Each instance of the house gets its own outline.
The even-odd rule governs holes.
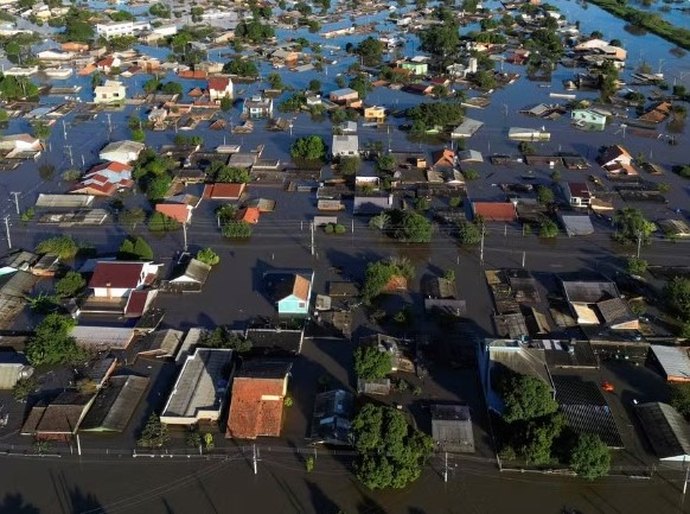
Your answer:
[[[403,349],[405,346],[409,346],[410,340],[398,338],[379,333],[373,335],[360,338],[360,344],[364,346],[369,346],[377,348],[379,352],[388,354],[390,356],[391,372],[414,372],[415,368],[414,362],[408,357]]]
[[[433,90],[433,86],[429,84],[423,83],[413,83],[403,86],[403,91],[413,94],[421,95],[426,96],[431,94]]]
[[[578,44],[574,48],[575,51],[581,53],[586,53],[600,55],[604,56],[604,57],[618,61],[625,61],[627,57],[627,51],[621,47],[610,45],[610,43],[601,39],[595,38]]]
[[[69,193],[84,194],[99,196],[111,196],[117,192],[131,188],[135,184],[131,177],[132,167],[126,164],[115,162],[106,162],[92,167],[80,181]]]
[[[250,224],[258,224],[260,217],[260,210],[256,207],[247,207],[241,209],[237,211],[236,220],[239,221]]]
[[[42,61],[68,61],[74,58],[74,53],[69,51],[61,50],[44,50],[36,54],[38,59]]]
[[[359,94],[356,90],[349,88],[343,88],[330,92],[329,97],[330,101],[337,104],[349,106],[358,102],[360,102],[359,98]]]
[[[43,146],[40,140],[26,133],[19,134],[5,135],[0,137],[0,152],[12,154],[13,153],[36,152],[40,152],[43,150]]]
[[[203,193],[203,198],[215,200],[239,200],[243,195],[246,185],[245,183],[217,183],[213,184],[209,184],[205,185]]]
[[[79,427],[79,432],[124,432],[146,391],[150,380],[146,377],[133,375],[122,375],[109,378],[98,394]]]
[[[168,217],[173,219],[179,223],[184,224],[188,223],[191,221],[193,206],[183,203],[163,202],[155,205],[155,211],[159,212]]]
[[[365,122],[368,122],[381,124],[385,122],[385,108],[382,106],[370,106],[364,108],[364,118]]]
[[[89,283],[89,287],[96,298],[123,298],[129,296],[132,291],[138,290],[152,283],[157,276],[160,266],[149,262],[115,261],[98,261]]]
[[[353,156],[359,156],[359,139],[357,135],[337,135],[333,135],[331,152],[334,157]]]
[[[193,354],[187,357],[160,416],[161,423],[172,425],[179,425],[192,426],[200,423],[212,423],[218,421],[226,400],[230,382],[234,370],[233,361],[233,350],[229,349],[209,348],[197,348]]]
[[[587,182],[568,182],[564,189],[566,198],[571,206],[576,207],[589,207],[589,206],[594,195],[590,191]]]
[[[11,351],[0,351],[0,390],[9,390],[13,388],[19,380],[26,379],[33,375],[34,369],[29,363],[24,354]]]
[[[353,201],[353,214],[368,215],[375,215],[387,210],[392,209],[394,205],[394,197],[392,194],[378,195],[358,195],[356,194]]]
[[[579,325],[601,326],[615,330],[639,330],[639,318],[634,315],[625,301],[621,298],[615,283],[609,281],[589,280],[561,280],[564,292],[574,318]]]
[[[663,101],[658,103],[653,106],[643,114],[637,118],[638,120],[646,123],[654,124],[658,124],[666,120],[671,113],[672,109],[672,103],[665,101]]]
[[[632,169],[632,163],[633,159],[630,153],[624,148],[619,145],[611,145],[613,146],[606,147],[599,157],[598,161],[602,168],[611,173],[626,173],[628,169]]]
[[[431,414],[432,438],[437,448],[442,451],[446,451],[456,453],[474,453],[475,449],[472,423],[469,406],[464,405],[430,405]]]
[[[682,382],[690,382],[690,356],[686,347],[659,345],[654,344],[650,346],[652,360],[662,372],[666,381],[675,383]]]
[[[177,269],[173,277],[169,280],[169,284],[173,285],[175,289],[179,289],[183,292],[200,292],[208,278],[212,268],[211,266],[187,255],[185,260],[181,258],[178,264]]]
[[[163,107],[154,107],[148,114],[147,119],[154,125],[154,129],[163,130],[165,129],[165,121],[168,116],[168,110]]]
[[[60,45],[61,49],[66,52],[81,53],[85,52],[89,50],[89,45],[85,43],[73,42],[65,42]]]
[[[484,123],[480,121],[465,117],[460,125],[453,129],[451,133],[451,139],[463,139],[472,137],[483,125]]]
[[[121,59],[116,56],[111,55],[101,59],[96,62],[95,66],[97,70],[102,72],[108,74],[115,68],[119,68],[122,63]]]
[[[536,129],[516,127],[509,128],[508,137],[510,140],[523,141],[549,141],[551,134],[541,129]]]
[[[295,355],[300,353],[304,339],[304,328],[289,328],[269,326],[262,326],[261,324],[249,326],[245,332],[245,339],[252,341],[252,350],[267,355]]]
[[[495,222],[513,222],[517,220],[517,213],[515,205],[511,202],[493,202],[489,201],[485,202],[478,202],[474,201],[471,203],[472,207],[472,213],[475,219],[479,217],[484,221]]]
[[[95,24],[96,36],[108,39],[115,37],[130,36],[146,31],[151,30],[151,24],[146,21],[124,21],[122,22],[113,22],[101,24]]]
[[[452,149],[444,148],[445,149],[432,153],[432,166],[436,169],[453,169],[455,166],[455,153]]]
[[[594,228],[589,214],[570,214],[560,213],[559,217],[568,237],[589,235],[594,233]]]
[[[268,284],[268,289],[276,303],[279,315],[290,315],[305,316],[309,314],[310,300],[312,291],[314,275],[313,270],[306,273],[287,273],[273,272],[265,274]]]
[[[232,383],[231,400],[228,418],[226,437],[241,439],[255,439],[262,436],[277,437],[281,434],[284,404],[291,367],[291,363],[254,360],[245,362],[240,370],[236,373]]]
[[[82,394],[72,390],[64,390],[49,404],[39,403],[31,409],[20,431],[21,435],[33,436],[37,440],[69,441],[76,433],[94,399],[94,394]]]
[[[600,112],[595,109],[574,109],[571,113],[571,119],[573,124],[577,126],[586,127],[598,130],[604,130],[607,120],[607,116],[603,113]]]
[[[212,77],[208,79],[207,86],[210,101],[219,103],[224,98],[232,99],[234,96],[234,88],[233,83],[230,77],[224,77],[220,76],[218,77]]]
[[[123,140],[107,144],[99,153],[99,158],[104,161],[110,161],[118,163],[127,164],[131,162],[136,161],[140,153],[146,148],[145,144],[129,140]]]
[[[334,389],[317,394],[315,399],[311,425],[310,438],[312,444],[316,443],[332,445],[352,445],[351,424],[354,414],[354,394],[342,389]]]
[[[684,417],[673,406],[660,402],[650,402],[636,405],[635,410],[641,426],[659,460],[680,463],[690,462],[690,427]]]
[[[399,68],[409,71],[411,75],[420,76],[425,76],[428,72],[428,64],[425,62],[405,61],[398,63]]]
[[[242,115],[251,119],[266,118],[272,117],[273,111],[273,99],[271,98],[259,96],[253,96],[249,99],[245,99],[243,103]]]

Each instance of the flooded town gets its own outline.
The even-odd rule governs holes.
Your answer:
[[[690,4],[684,0],[404,0],[371,3],[357,0],[115,1],[5,0],[0,15],[0,482],[0,513],[406,513],[690,513],[690,208]]]

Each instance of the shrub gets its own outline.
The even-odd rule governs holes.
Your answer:
[[[76,256],[79,250],[77,243],[69,236],[65,235],[57,236],[41,241],[36,247],[36,252],[40,254],[55,254],[59,259],[68,260]]]
[[[55,291],[58,296],[62,298],[74,297],[86,287],[86,281],[81,274],[75,271],[70,271],[55,284]]]
[[[222,229],[222,233],[224,237],[231,239],[245,239],[250,237],[252,233],[252,228],[250,224],[243,221],[238,221],[232,220],[227,222],[226,222]]]
[[[172,231],[179,230],[182,226],[178,221],[160,212],[154,212],[150,218],[148,224],[148,229],[152,232],[167,232]]]
[[[220,257],[212,248],[207,247],[198,251],[196,255],[196,259],[207,264],[211,266],[217,265],[220,261]]]

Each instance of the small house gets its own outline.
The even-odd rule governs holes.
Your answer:
[[[632,168],[632,163],[633,159],[631,154],[626,149],[619,145],[613,145],[604,149],[598,160],[600,165],[607,171],[612,173],[623,172]]]
[[[98,298],[122,298],[130,295],[132,291],[140,289],[154,281],[158,274],[159,266],[150,262],[112,261],[99,261],[96,265],[88,287],[93,290],[94,296]]]
[[[443,451],[463,453],[474,453],[475,449],[472,423],[469,406],[464,405],[431,405],[432,438],[437,448]]]
[[[571,119],[574,125],[590,127],[597,130],[604,130],[607,120],[607,116],[604,114],[592,109],[574,109],[571,113]]]
[[[347,134],[349,135],[334,135],[332,141],[332,154],[334,157],[357,156],[359,155],[359,139],[357,135]]]
[[[404,61],[399,63],[399,67],[410,72],[410,74],[417,76],[422,76],[428,74],[428,64],[429,63],[425,62]]]
[[[11,351],[0,351],[0,390],[8,390],[13,388],[17,383],[20,380],[29,378],[33,373],[34,369],[29,363],[24,354]]]
[[[106,162],[92,167],[74,188],[69,192],[79,194],[85,194],[97,196],[111,196],[117,192],[131,188],[134,184],[131,177],[132,167],[127,164],[116,162]]]
[[[236,373],[232,383],[231,400],[228,417],[226,438],[255,439],[259,437],[279,437],[282,427],[284,404],[291,367],[290,363],[259,360],[246,361],[241,369]]]
[[[270,273],[266,275],[269,290],[276,304],[279,315],[292,315],[305,316],[309,314],[310,300],[312,291],[314,272],[302,273],[277,273]]]
[[[234,95],[234,88],[233,83],[230,77],[212,77],[208,79],[208,92],[210,101],[215,102],[219,102],[224,98],[232,99]]]
[[[370,106],[364,108],[364,118],[365,122],[381,124],[385,122],[386,115],[385,114],[385,108],[381,106]]]
[[[483,125],[483,122],[466,117],[459,126],[452,130],[451,135],[451,139],[464,139],[472,137]]]
[[[139,155],[145,148],[145,144],[129,140],[123,140],[110,143],[101,150],[99,154],[99,159],[106,161],[112,161],[118,163],[127,164],[131,162],[136,161]]]
[[[110,55],[96,62],[95,66],[97,70],[102,72],[108,74],[115,68],[119,68],[119,66],[123,63],[119,57]]]
[[[155,209],[158,212],[182,224],[190,223],[194,206],[184,203],[165,202],[156,204]]]
[[[517,218],[516,206],[511,202],[472,202],[472,212],[475,218],[480,217],[485,221],[492,222],[514,222]]]
[[[570,205],[574,207],[589,207],[593,198],[593,196],[586,182],[567,182],[565,189],[565,195]]]
[[[312,443],[319,443],[333,445],[352,445],[351,430],[351,424],[354,414],[354,394],[342,389],[336,389],[323,392],[316,395],[312,417],[311,432],[310,438]]]
[[[126,88],[122,82],[111,80],[106,80],[104,84],[94,88],[94,103],[98,104],[119,103],[123,102],[126,98]]]
[[[203,196],[205,198],[213,200],[239,200],[243,195],[246,185],[245,183],[217,183],[213,184],[208,184],[204,187]]]
[[[331,102],[341,105],[350,105],[354,103],[359,101],[359,94],[356,90],[349,88],[343,88],[331,92],[329,95],[329,98]]]
[[[243,103],[243,108],[242,115],[252,119],[265,118],[270,118],[273,113],[273,99],[271,98],[259,96],[254,96],[249,99],[245,99]]]

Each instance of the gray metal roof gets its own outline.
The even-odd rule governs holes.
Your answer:
[[[651,402],[637,405],[635,409],[644,430],[657,456],[662,460],[671,460],[682,461],[690,459],[690,428],[685,420],[674,408],[667,404],[659,402]]]
[[[568,236],[576,236],[589,235],[594,233],[594,228],[588,214],[583,215],[561,215],[561,220]]]
[[[99,393],[81,425],[80,430],[92,430],[121,432],[125,429],[145,392],[149,382],[149,377],[129,375],[112,377],[107,384]]]
[[[47,194],[41,193],[38,197],[35,206],[39,208],[81,208],[90,207],[93,203],[95,199],[95,195],[69,194]]]
[[[594,281],[567,281],[563,280],[563,287],[568,301],[575,303],[596,303],[603,300],[620,297],[614,282]]]
[[[690,356],[687,348],[675,346],[651,345],[651,350],[661,366],[668,380],[676,379],[685,380],[690,379]]]
[[[468,452],[472,453],[475,451],[473,430],[469,406],[463,405],[431,405],[432,427],[432,437],[435,443],[443,450],[454,452]]]

